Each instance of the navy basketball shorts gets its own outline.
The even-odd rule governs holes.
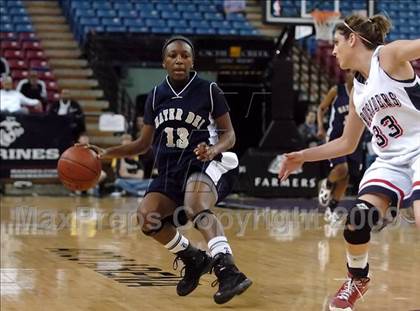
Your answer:
[[[194,175],[197,181],[201,181],[207,183],[213,183],[209,185],[214,190],[217,197],[217,202],[222,201],[232,190],[237,178],[239,170],[238,167],[239,163],[236,154],[232,152],[224,152],[216,159],[209,162],[203,162],[199,165],[192,165],[187,168],[180,167],[179,170],[172,171],[166,174],[161,174],[152,181],[146,193],[157,192],[163,194],[175,202],[177,206],[183,206],[186,186],[190,176]]]

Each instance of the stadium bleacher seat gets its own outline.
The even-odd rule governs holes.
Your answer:
[[[42,60],[46,61],[47,59],[47,58],[44,52],[42,51],[27,50],[26,53],[25,58],[30,61],[33,60]]]
[[[3,54],[5,58],[9,60],[12,59],[16,59],[21,60],[25,59],[24,54],[22,51],[18,50],[6,50],[1,54]]]
[[[39,79],[52,83],[49,88],[48,95],[50,92],[54,93],[58,90],[54,75],[49,70],[48,60],[42,48],[34,31],[31,19],[27,12],[23,2],[19,0],[0,1],[0,8],[1,24],[0,22],[1,55],[7,59],[11,70],[10,74],[15,85],[21,80],[28,77],[28,73],[30,69],[36,69],[41,70],[39,73]]]
[[[61,3],[72,29],[80,43],[82,43],[88,31],[102,27],[104,31],[123,31],[125,26],[127,32],[140,32],[163,33],[167,34],[176,33],[206,35],[210,34],[231,35],[258,35],[259,31],[249,24],[242,13],[223,14],[223,0],[201,0],[179,1],[175,0],[125,1],[112,0],[108,1],[96,0],[89,1],[71,0],[62,0]],[[120,18],[120,22],[110,22],[109,18]],[[238,23],[233,25],[230,21]]]

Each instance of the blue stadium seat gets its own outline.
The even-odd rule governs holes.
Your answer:
[[[168,34],[172,33],[172,31],[170,27],[151,27],[151,32],[154,33],[163,33]]]
[[[196,28],[195,31],[196,34],[207,35],[212,35],[216,34],[216,30],[211,28]]]
[[[31,20],[29,16],[19,15],[17,16],[13,16],[13,23],[18,24],[30,24],[31,22]]]
[[[161,14],[162,18],[169,19],[180,19],[181,17],[181,16],[180,12],[174,11],[162,11]]]
[[[232,26],[230,22],[228,21],[211,21],[210,23],[213,28],[224,29],[228,29],[232,28]]]
[[[218,34],[223,35],[238,35],[238,34],[237,30],[233,29],[222,28],[217,30]]]
[[[126,26],[131,27],[144,27],[145,25],[145,24],[144,20],[140,19],[134,19],[126,18],[123,20],[123,24]]]
[[[245,21],[246,19],[242,13],[231,13],[226,15],[226,19],[232,21]]]
[[[178,10],[177,9],[177,8],[174,4],[170,3],[157,3],[156,5],[156,9],[163,12],[174,11]]]
[[[126,32],[127,30],[128,29],[124,26],[105,26],[106,33],[107,32]]]
[[[176,34],[183,34],[187,35],[194,34],[194,33],[193,29],[189,28],[180,27],[176,27],[174,28],[173,29],[173,33]]]
[[[190,27],[195,28],[209,28],[210,26],[209,22],[206,20],[199,20],[201,21],[195,20],[191,20],[190,23]]]
[[[8,13],[11,15],[27,15],[26,9],[23,8],[13,7],[9,9],[8,8]]]
[[[148,19],[160,19],[160,16],[159,11],[155,10],[150,10],[152,11],[140,11],[140,17]]]
[[[239,34],[242,35],[251,35],[249,36],[256,35],[260,35],[259,31],[256,29],[241,29],[240,31],[239,29]]]
[[[96,11],[92,9],[75,9],[74,12],[74,16],[78,19],[82,17],[96,17]]]
[[[113,9],[128,11],[134,10],[134,5],[132,3],[118,2],[114,2],[113,7],[115,8]]]
[[[96,13],[98,17],[109,18],[115,17],[117,16],[117,12],[112,10],[102,9],[97,9]]]
[[[167,24],[169,27],[178,28],[187,28],[188,26],[188,22],[185,20],[181,19],[177,19],[171,20],[173,19],[169,19],[167,20]]]
[[[225,19],[224,18],[222,14],[220,13],[208,12],[210,13],[204,13],[204,18],[208,20],[217,20],[221,21]]]
[[[181,12],[196,12],[197,10],[196,4],[190,3],[184,2],[186,3],[177,3],[177,10]]]
[[[218,11],[216,6],[212,4],[199,4],[198,7],[198,11],[201,12],[216,12]]]
[[[146,19],[145,22],[146,26],[151,27],[158,27],[163,28],[167,26],[165,20],[153,19]]]
[[[79,21],[79,24],[85,26],[85,25],[94,26],[98,26],[102,23],[100,23],[100,19],[96,17],[92,18],[93,17],[81,17]]]
[[[14,25],[10,23],[0,23],[0,32],[12,32],[16,29],[14,29]]]
[[[120,18],[114,17],[116,18],[102,18],[101,20],[101,24],[106,27],[113,26],[121,26],[123,24],[123,20]]]
[[[112,10],[112,4],[110,2],[100,1],[92,1],[92,8],[99,10]]]
[[[34,32],[33,26],[30,24],[17,24],[15,27],[15,31],[18,32]]]
[[[247,22],[234,22],[236,21],[232,22],[233,29],[234,28],[239,30],[242,29],[253,29],[253,27]]]
[[[5,14],[2,14],[0,17],[0,22],[3,23],[8,23],[12,22],[12,18],[9,16]]]
[[[145,27],[128,27],[128,31],[134,33],[146,33],[150,32],[150,29],[149,28],[144,26]]]
[[[8,0],[10,1],[2,2],[8,7],[13,7],[24,8],[24,5],[22,1],[14,0],[16,1]]]
[[[70,5],[70,7],[73,11],[78,9],[85,10],[91,9],[91,5],[89,1],[72,1]]]
[[[135,9],[140,11],[141,12],[146,11],[144,12],[151,11],[155,10],[155,5],[153,3],[149,3],[141,2],[139,3],[135,3]]]
[[[138,12],[135,10],[119,9],[118,14],[119,17],[130,18],[137,18],[138,16]]]
[[[201,12],[183,12],[182,14],[182,18],[184,19],[191,20],[202,20],[203,18]]]

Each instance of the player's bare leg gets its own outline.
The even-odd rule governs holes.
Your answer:
[[[344,197],[348,184],[349,179],[348,172],[348,164],[345,162],[336,165],[331,171],[326,181],[323,185],[323,189],[320,190],[320,204],[321,202],[321,192],[324,192],[324,200],[327,206],[324,217],[327,222],[336,223],[341,217],[336,213],[334,211],[338,204],[340,200]],[[325,194],[330,193],[328,196]]]
[[[209,272],[211,267],[211,258],[207,255],[205,251],[200,250],[191,245],[187,238],[178,231],[174,225],[173,215],[177,205],[170,199],[161,193],[149,193],[143,200],[138,210],[138,215],[139,223],[144,234],[150,236],[163,245],[172,253],[176,255],[174,262],[174,267],[176,270],[179,258],[185,263],[185,272],[182,279],[177,286],[177,291],[178,295],[183,296],[187,295],[193,291],[198,285],[200,276],[205,273]]]
[[[355,206],[350,212],[347,220],[346,227],[344,231],[344,235],[346,242],[347,263],[348,271],[348,279],[344,282],[335,295],[332,300],[329,307],[331,311],[345,311],[352,310],[356,301],[364,295],[368,288],[369,278],[368,247],[372,228],[387,211],[389,204],[389,198],[385,196],[377,194],[366,194],[359,197]]]
[[[413,203],[414,214],[417,228],[420,229],[420,200],[415,200]]]
[[[210,208],[216,204],[217,198],[217,193],[209,178],[209,182],[193,181],[188,182],[185,197],[185,209],[189,218],[207,241],[209,249],[213,259],[213,269],[217,277],[217,281],[219,284],[219,290],[215,293],[214,298],[215,302],[219,304],[226,303],[236,295],[242,294],[252,283],[243,273],[239,271],[234,262],[231,249],[226,237],[225,237],[222,225],[215,215],[211,212]]]

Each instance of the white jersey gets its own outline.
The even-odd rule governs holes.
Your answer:
[[[420,79],[416,74],[413,79],[402,81],[396,80],[392,78],[380,67],[379,60],[379,51],[384,46],[379,46],[374,52],[372,56],[368,80],[364,80],[361,75],[357,75],[354,80],[354,87],[353,100],[356,111],[372,134],[372,144],[374,151],[381,159],[386,161],[391,164],[408,164],[420,154]]]

